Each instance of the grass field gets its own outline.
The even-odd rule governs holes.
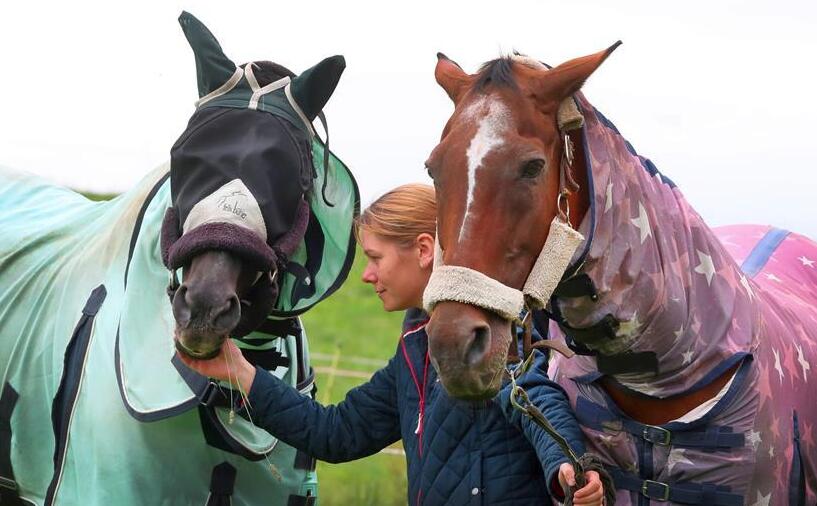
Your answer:
[[[386,313],[370,285],[363,284],[360,279],[364,263],[362,252],[358,251],[355,263],[347,281],[340,290],[304,315],[303,320],[308,335],[313,364],[318,372],[318,400],[325,404],[339,402],[350,389],[366,381],[373,371],[384,365],[397,348],[403,313]],[[321,506],[358,505],[397,505],[406,503],[406,489],[405,458],[399,443],[386,452],[382,452],[367,458],[344,464],[318,463],[319,485],[319,501]]]

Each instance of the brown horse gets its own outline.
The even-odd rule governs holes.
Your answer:
[[[556,116],[562,100],[573,95],[613,49],[595,55],[575,60],[547,72],[523,65],[514,65],[510,59],[499,60],[477,75],[466,75],[457,64],[440,54],[435,76],[457,107],[443,131],[441,141],[425,163],[438,191],[438,236],[445,264],[467,266],[511,287],[522,287],[544,244],[548,230],[541,223],[550,223],[557,214],[557,196],[559,192],[559,164],[564,149],[556,124]],[[448,391],[458,397],[490,397],[498,391],[500,378],[495,372],[504,365],[511,340],[511,322],[489,311],[470,305],[445,301],[435,306],[429,328],[432,358]],[[577,227],[588,208],[588,194],[576,191],[568,197],[571,210],[571,225]],[[573,175],[580,187],[586,187],[584,171],[576,171]],[[574,135],[574,145],[581,146],[577,131]]]
[[[648,504],[651,500],[687,504],[783,504],[814,504],[817,487],[815,424],[817,410],[804,392],[815,384],[808,373],[817,358],[817,288],[817,245],[804,237],[767,227],[747,226],[710,231],[671,182],[578,93],[584,82],[618,46],[550,68],[518,54],[488,62],[473,76],[440,53],[434,75],[456,107],[426,165],[438,193],[438,253],[447,284],[473,285],[451,288],[431,280],[436,292],[425,296],[432,315],[428,328],[431,359],[447,391],[458,398],[489,398],[498,391],[509,350],[515,350],[514,324],[524,304],[553,320],[538,327],[552,339],[564,338],[580,356],[554,359],[550,373],[566,389],[592,450],[600,454],[613,473],[620,503]],[[534,271],[551,261],[553,285],[536,299],[528,289]],[[558,227],[580,237],[572,247],[548,247]]]
[[[505,188],[515,197],[507,200],[505,192],[484,192],[469,204],[449,198],[439,199],[440,242],[446,254],[445,263],[472,267],[509,286],[521,286],[531,270],[545,240],[546,228],[539,225],[552,221],[558,213],[559,169],[564,146],[558,134],[556,116],[562,101],[577,91],[588,77],[616,47],[569,62],[546,73],[544,80],[536,67],[499,62],[478,76],[465,76],[455,63],[442,56],[438,63],[436,74],[438,81],[457,105],[457,109],[444,129],[441,142],[432,153],[426,164],[441,195],[470,195],[476,190],[464,187],[474,178],[465,174],[469,163],[467,150],[459,149],[462,139],[476,139],[480,124],[472,118],[475,106],[485,108],[485,98],[495,93],[496,103],[507,105],[504,115],[512,112],[517,133],[507,129],[508,138],[502,139],[503,148],[490,151],[482,161],[479,184],[489,188]],[[446,363],[443,369],[458,371],[464,378],[448,374],[445,385],[453,394],[463,396],[492,395],[497,387],[495,370],[480,371],[478,366],[502,364],[511,341],[511,323],[485,310],[455,302],[443,302],[435,307],[431,330],[439,357],[465,356],[473,367],[468,370]],[[601,379],[611,394],[627,414],[642,413],[647,423],[661,423],[674,419],[713,396],[734,372],[733,368],[702,389],[666,402],[640,395],[622,387],[612,378]],[[568,133],[575,150],[575,164],[571,173],[579,188],[587,188],[584,146],[579,129]],[[581,191],[568,194],[571,225],[577,229],[588,210],[590,195]],[[499,83],[489,95],[485,89],[490,83]],[[458,390],[468,379],[472,374],[476,381]],[[479,377],[490,378],[495,382],[486,386]],[[496,239],[488,244],[480,238],[490,236]],[[472,227],[463,243],[466,225]],[[504,80],[518,86],[500,86]],[[494,349],[500,358],[491,357]],[[471,223],[464,222],[466,212]],[[462,99],[467,92],[471,97]]]

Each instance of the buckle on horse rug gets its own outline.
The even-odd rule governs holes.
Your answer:
[[[207,386],[200,397],[200,403],[206,407],[224,407],[228,408],[231,407],[227,396],[220,385],[213,381],[209,381]]]
[[[644,440],[657,445],[664,446],[668,446],[671,441],[671,432],[664,428],[651,425],[644,425],[642,432],[642,437]],[[656,434],[660,438],[653,438]]]
[[[644,480],[641,489],[641,493],[646,497],[653,500],[660,501],[664,502],[669,500],[670,492],[670,486],[666,483],[650,480]],[[660,495],[652,495],[651,492],[650,487],[660,487],[661,493]]]

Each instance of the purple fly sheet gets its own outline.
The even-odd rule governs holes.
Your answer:
[[[562,325],[551,323],[551,338],[565,338],[584,353],[571,359],[554,358],[550,375],[566,389],[592,450],[612,469],[617,489],[617,504],[681,504],[732,505],[817,504],[817,385],[812,368],[817,368],[817,243],[803,236],[764,226],[745,225],[711,230],[672,183],[647,159],[639,155],[614,126],[579,94],[576,98],[585,117],[585,148],[593,200],[580,230],[588,239],[575,258],[595,287],[598,297],[557,297],[551,302],[555,313],[563,318]],[[678,419],[658,427],[639,423],[620,412],[598,384],[602,362],[636,365],[605,371],[623,384],[646,395],[663,398],[694,391],[735,366],[738,370],[717,397]],[[604,320],[613,321],[613,337],[582,341],[583,329],[597,329]]]

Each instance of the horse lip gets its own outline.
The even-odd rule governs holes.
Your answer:
[[[491,387],[493,385],[486,385],[484,388],[478,391],[461,391],[448,394],[458,400],[469,401],[482,401],[493,398],[499,390]]]

